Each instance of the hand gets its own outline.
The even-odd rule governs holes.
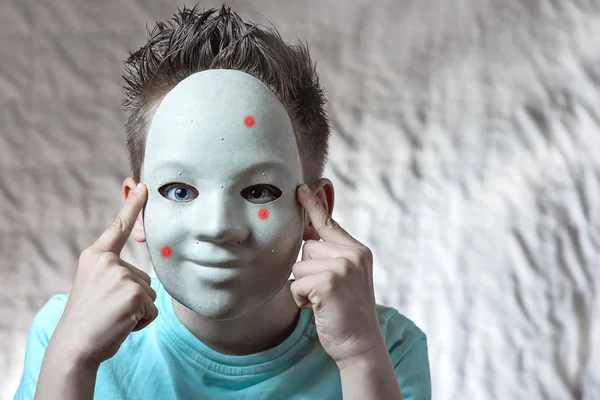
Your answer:
[[[324,349],[334,360],[340,368],[350,361],[377,350],[387,351],[378,319],[374,291],[372,265],[373,261],[371,251],[351,236],[334,221],[319,200],[306,185],[301,185],[298,191],[298,200],[306,210],[310,220],[322,241],[310,240],[306,241],[302,250],[302,260],[294,264],[292,271],[296,279],[290,287],[298,307],[313,309],[319,339]]]
[[[149,275],[120,258],[120,254],[133,228],[136,218],[146,202],[147,188],[142,184],[140,193],[133,192],[128,198],[112,224],[92,245],[81,253],[74,283],[62,317],[52,338],[60,348],[78,361],[88,365],[98,366],[104,361],[114,356],[123,342],[130,333],[144,328],[157,317],[158,311],[154,303],[157,293],[150,287],[151,280]]]

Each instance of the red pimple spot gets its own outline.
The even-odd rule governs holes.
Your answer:
[[[246,116],[244,120],[244,122],[247,127],[252,127],[254,126],[256,122],[254,117],[252,116]]]
[[[166,246],[162,248],[161,253],[163,257],[168,258],[172,256],[173,252],[172,248],[170,246]]]
[[[260,219],[265,220],[269,218],[269,213],[268,209],[263,208],[259,210],[258,215]]]

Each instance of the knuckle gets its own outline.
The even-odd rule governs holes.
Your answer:
[[[79,257],[79,265],[83,265],[87,264],[88,260],[90,260],[93,253],[93,251],[92,249],[88,247],[82,251]]]
[[[325,274],[324,278],[324,290],[328,292],[332,292],[336,289],[338,282],[338,278],[336,274],[332,271],[329,270],[323,273]]]
[[[141,303],[144,299],[144,292],[142,288],[137,285],[129,292],[129,294],[128,299],[131,305],[137,305]]]
[[[353,267],[353,262],[347,259],[342,259],[339,261],[340,265],[341,275],[343,276],[347,276],[351,274]]]
[[[113,272],[113,276],[115,280],[115,281],[120,282],[129,281],[130,279],[130,274],[131,274],[127,269],[122,267],[117,267],[119,268],[114,268]]]
[[[122,233],[126,232],[126,221],[120,213],[119,213],[113,221],[111,225],[112,228],[118,230],[118,232]]]
[[[117,257],[114,253],[106,252],[102,252],[98,257],[98,261],[101,265],[108,266],[114,264],[118,261],[118,255]]]
[[[141,278],[148,283],[151,284],[151,278],[148,274],[141,270],[139,270],[140,272]]]
[[[143,317],[143,313],[142,310],[138,309],[130,316],[132,323],[136,323],[140,321]]]
[[[372,252],[368,247],[364,246],[362,247],[361,247],[359,252],[362,260],[369,262],[371,262],[373,258],[373,256]]]
[[[357,248],[356,248],[353,254],[352,260],[353,260],[356,266],[365,266],[365,265],[370,263],[372,259],[372,255],[369,249],[365,247],[359,247]]]
[[[146,310],[144,317],[147,321],[147,324],[151,323],[153,321],[157,318],[158,314],[158,310],[156,306],[153,304],[150,308]]]
[[[85,258],[89,256],[92,252],[92,248],[91,247],[87,247],[81,252],[80,257],[81,258]]]

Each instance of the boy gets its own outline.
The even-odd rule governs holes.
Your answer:
[[[29,335],[23,376],[15,399],[59,399],[368,399],[431,399],[426,337],[412,322],[393,309],[374,304],[371,252],[332,220],[334,185],[321,176],[326,157],[329,132],[324,97],[306,47],[286,45],[275,30],[263,30],[244,22],[225,5],[219,10],[182,9],[169,24],[158,23],[147,45],[130,56],[125,69],[128,148],[133,174],[123,182],[124,206],[111,226],[81,255],[71,294],[55,296],[37,313]],[[146,242],[157,278],[152,278],[118,256],[130,234],[137,242]],[[304,239],[301,261],[295,262]]]

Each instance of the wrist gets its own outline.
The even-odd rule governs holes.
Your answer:
[[[339,363],[342,392],[344,400],[358,399],[362,400],[369,399],[376,399],[403,400],[402,395],[391,357],[384,342],[372,347],[369,351]]]
[[[374,366],[382,365],[381,360],[385,360],[390,358],[385,342],[383,341],[374,345],[368,350],[358,355],[346,358],[335,363],[341,372],[346,369],[355,367],[366,368]]]
[[[53,344],[50,343],[44,356],[38,379],[35,395],[35,400],[50,400],[59,399],[72,400],[93,399],[96,378],[99,366],[86,361],[79,357],[75,357],[61,346],[59,341],[55,340]]]
[[[46,356],[52,360],[54,360],[67,371],[86,373],[96,373],[99,368],[100,363],[86,356],[85,352],[80,350],[72,341],[62,339],[60,335],[55,333],[51,338],[46,351]]]

